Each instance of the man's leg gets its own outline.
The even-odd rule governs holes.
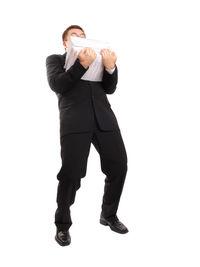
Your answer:
[[[105,218],[112,217],[116,215],[120,199],[124,184],[127,171],[127,156],[123,140],[120,131],[113,131],[105,132],[96,130],[93,136],[92,142],[98,152],[100,156],[101,164],[101,168],[102,172],[106,175],[102,208],[102,213]]]
[[[58,206],[55,215],[55,223],[58,230],[68,230],[72,224],[70,213],[70,206],[74,203],[76,192],[80,187],[80,180],[86,175],[87,163],[91,142],[92,133],[74,133],[68,134],[62,137],[61,138],[61,151],[62,165],[57,177],[59,181],[57,193],[57,204]]]

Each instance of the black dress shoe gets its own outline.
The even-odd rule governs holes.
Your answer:
[[[69,233],[69,230],[65,230],[61,231],[57,230],[56,234],[55,239],[58,243],[58,244],[62,246],[66,246],[70,244],[71,242],[71,237]]]
[[[103,216],[101,213],[100,222],[101,224],[107,226],[109,226],[111,230],[112,230],[118,233],[123,234],[127,233],[128,231],[127,227],[121,222],[119,220],[117,216],[116,215],[107,219],[103,217]]]

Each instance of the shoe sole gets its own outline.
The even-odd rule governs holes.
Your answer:
[[[127,228],[127,230],[122,232],[118,230],[117,230],[110,225],[108,224],[110,223],[108,223],[102,219],[100,219],[100,224],[104,225],[105,226],[109,226],[112,231],[122,234],[128,233],[129,232]]]
[[[55,235],[55,239],[57,243],[61,246],[66,246],[70,245],[71,242],[67,243],[61,243],[59,239],[58,240],[56,236]]]

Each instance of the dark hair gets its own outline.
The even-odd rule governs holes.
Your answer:
[[[72,25],[70,26],[63,32],[62,37],[63,42],[64,41],[70,29],[74,29],[74,28],[82,30],[84,34],[84,30],[78,25]]]

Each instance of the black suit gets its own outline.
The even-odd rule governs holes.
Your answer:
[[[111,75],[104,69],[102,82],[93,82],[80,79],[87,70],[80,63],[78,58],[72,67],[66,72],[64,68],[65,58],[66,54],[62,55],[52,55],[48,57],[46,61],[48,81],[51,89],[57,94],[60,114],[60,138],[62,165],[57,177],[59,181],[58,187],[57,198],[58,207],[55,216],[55,224],[60,229],[69,229],[72,223],[69,208],[74,202],[76,190],[80,188],[80,179],[86,175],[87,161],[91,142],[100,155],[102,172],[106,174],[104,193],[102,207],[102,211],[105,218],[111,217],[116,214],[126,175],[127,169],[127,157],[119,126],[110,104],[107,98],[106,94],[112,94],[116,89],[118,74],[117,66]]]
[[[104,130],[115,130],[119,128],[116,118],[111,108],[108,100],[106,94],[111,94],[116,90],[117,78],[117,67],[111,76],[104,68],[103,78],[103,82],[95,82],[80,80],[80,79],[87,70],[80,64],[78,58],[74,64],[66,73],[63,67],[65,62],[65,55],[52,55],[48,57],[46,62],[47,66],[47,75],[49,84],[51,88],[57,95],[59,100],[60,120],[60,132],[61,136],[73,132],[83,132],[92,130],[93,120],[93,105],[97,120],[101,129]]]

